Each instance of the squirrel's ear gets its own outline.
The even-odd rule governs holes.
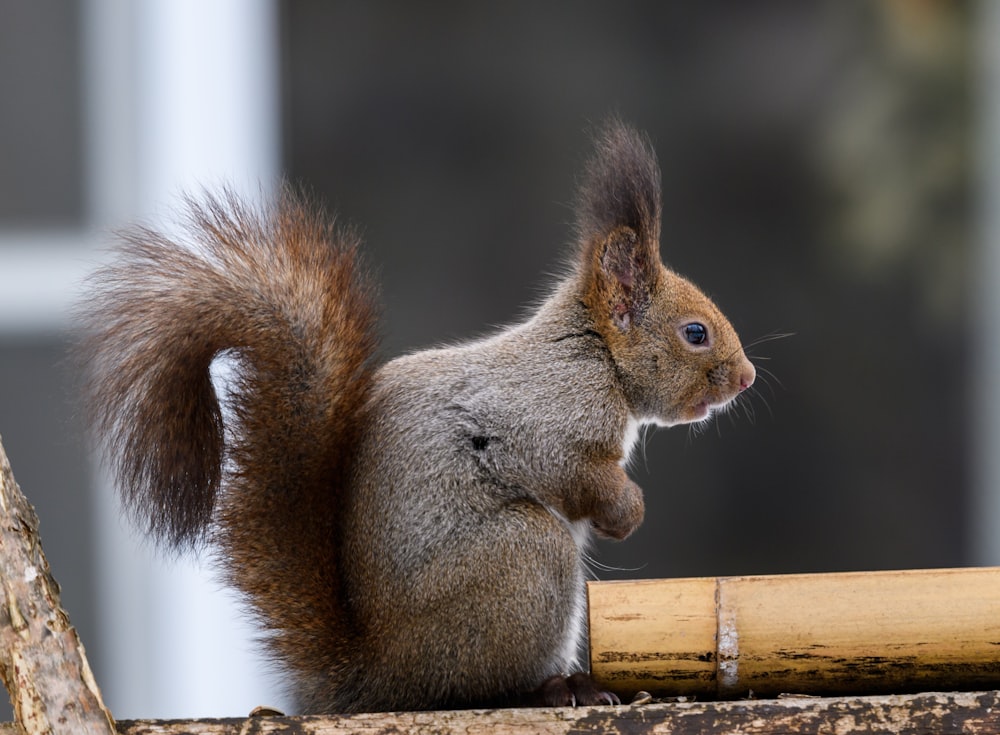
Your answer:
[[[622,332],[628,331],[634,322],[641,321],[650,302],[659,277],[660,264],[657,244],[640,237],[635,230],[626,225],[613,229],[603,240],[592,243],[592,248],[588,254],[589,265],[586,286],[588,306],[603,318],[607,319]]]
[[[582,249],[583,268],[588,305],[598,315],[609,317],[618,330],[627,331],[633,322],[642,318],[660,274],[659,239],[661,206],[659,168],[651,145],[646,137],[616,118],[611,118],[595,138],[595,153],[585,170],[577,205],[577,227]]]

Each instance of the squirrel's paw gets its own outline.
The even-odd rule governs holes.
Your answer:
[[[620,699],[614,693],[600,689],[593,681],[589,675],[581,672],[567,677],[558,675],[548,678],[533,694],[532,700],[540,706],[578,706],[601,705],[621,705]]]
[[[622,540],[633,532],[642,522],[644,515],[644,504],[642,490],[636,483],[626,477],[623,484],[616,492],[601,503],[595,511],[591,519],[594,530],[599,536],[616,540]]]

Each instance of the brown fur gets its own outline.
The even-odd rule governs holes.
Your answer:
[[[643,520],[642,492],[623,470],[639,422],[673,424],[702,419],[750,385],[755,375],[730,324],[697,288],[662,265],[659,258],[659,171],[646,138],[612,120],[598,138],[596,155],[586,171],[578,209],[579,254],[575,268],[529,321],[482,341],[411,354],[375,368],[377,306],[357,260],[357,240],[286,190],[272,207],[256,210],[229,195],[190,203],[187,237],[203,250],[198,254],[149,229],[131,230],[122,239],[119,259],[97,275],[81,354],[92,366],[89,407],[97,430],[105,438],[127,506],[159,537],[180,546],[212,541],[232,584],[243,592],[262,622],[277,660],[287,669],[304,712],[456,706],[506,701],[533,691],[549,703],[610,701],[582,676],[570,677],[582,631],[582,551],[590,531],[623,539]],[[236,356],[237,378],[228,401],[234,424],[225,428],[208,367],[220,352]],[[694,321],[707,330],[703,344],[691,344],[684,329]]]

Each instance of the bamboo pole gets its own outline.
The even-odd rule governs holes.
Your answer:
[[[15,482],[8,460],[0,443],[0,676],[10,695],[21,732],[32,734],[55,733],[106,734],[115,733],[113,720],[102,700],[79,638],[59,600],[59,588],[52,576],[40,545],[37,516]]]
[[[593,678],[625,699],[641,689],[659,696],[682,695],[721,699],[782,694],[847,694],[984,689],[1000,687],[1000,568],[983,568],[831,574],[712,578],[594,583],[589,584],[591,666]]]

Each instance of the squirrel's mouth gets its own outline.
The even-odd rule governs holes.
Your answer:
[[[705,399],[693,405],[689,410],[686,420],[691,422],[704,420],[710,417],[713,407],[707,399]]]
[[[711,417],[714,411],[725,408],[735,399],[736,395],[730,396],[709,396],[691,405],[685,418],[685,422],[693,422],[705,420]]]

